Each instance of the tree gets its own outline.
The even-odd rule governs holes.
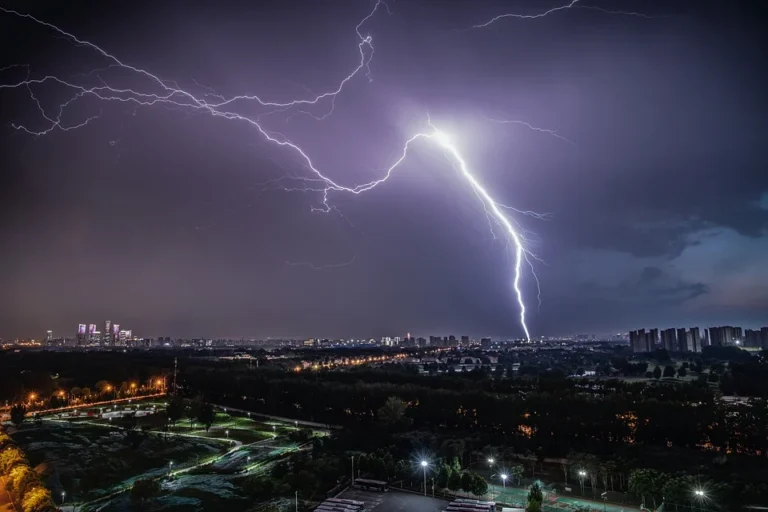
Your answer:
[[[663,377],[666,378],[671,378],[675,376],[676,370],[675,372],[675,367],[672,365],[666,365],[663,372]]]
[[[0,453],[0,475],[7,475],[15,466],[26,463],[24,455],[16,446],[10,446]]]
[[[673,505],[677,511],[679,505],[686,507],[689,501],[690,501],[691,489],[694,488],[694,483],[690,477],[686,476],[678,476],[667,479],[662,488],[662,492],[665,503],[665,510],[669,505]]]
[[[527,498],[529,503],[533,501],[536,501],[540,503],[543,502],[543,493],[538,483],[534,483],[531,487],[528,494]]]
[[[57,510],[52,501],[51,496],[49,491],[43,487],[37,486],[26,493],[22,502],[22,508],[23,512],[49,512]]]
[[[18,429],[24,421],[27,410],[23,404],[17,404],[11,407],[10,414],[12,422]]]
[[[466,492],[472,492],[474,484],[474,480],[473,475],[470,471],[464,471],[461,475],[461,489]]]
[[[438,488],[446,488],[451,472],[451,467],[444,463],[439,466],[439,468],[435,479],[435,483]]]
[[[511,466],[509,470],[509,476],[515,479],[518,486],[520,483],[520,481],[524,472],[524,467],[518,463],[517,465]]]
[[[447,484],[447,488],[455,493],[461,488],[461,474],[457,471],[451,471],[451,472],[448,478]]]
[[[130,497],[131,503],[136,506],[142,507],[146,505],[146,503],[160,493],[160,484],[155,480],[150,478],[146,478],[135,481],[131,490]]]
[[[685,367],[686,366],[684,366],[677,370],[678,377],[682,378],[686,376],[687,375],[687,371]]]
[[[487,493],[488,489],[488,485],[485,479],[480,475],[476,473],[473,473],[473,482],[471,491],[474,495],[479,497],[483,496]]]
[[[657,498],[661,497],[662,487],[668,475],[652,469],[638,469],[633,471],[630,475],[628,488],[630,492],[641,498],[644,504],[647,498],[651,498],[654,504],[654,509],[657,508]]]
[[[183,416],[185,408],[184,402],[182,398],[177,396],[173,398],[170,402],[167,407],[167,412],[168,418],[171,424],[175,426],[176,422]]]
[[[8,476],[6,488],[11,494],[15,502],[21,504],[25,495],[29,490],[40,485],[39,479],[34,471],[30,467],[25,464],[19,464],[13,468]]]
[[[656,379],[660,379],[662,375],[662,371],[660,367],[660,366],[657,365],[653,371],[653,377]]]
[[[202,423],[207,433],[215,419],[215,412],[214,408],[211,404],[207,404],[202,405],[200,409],[200,413],[197,419],[201,423]]]
[[[542,503],[538,501],[530,501],[527,506],[526,508],[526,512],[541,512],[542,508]]]
[[[387,425],[396,425],[404,422],[405,416],[405,412],[407,408],[407,403],[398,397],[390,396],[382,407],[378,411],[377,416],[381,422]]]
[[[190,422],[190,426],[192,426],[193,422],[199,417],[200,413],[203,403],[199,396],[191,401],[186,411],[187,416]]]

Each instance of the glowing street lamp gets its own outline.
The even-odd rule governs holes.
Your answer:
[[[494,462],[495,462],[494,458],[490,458],[486,461],[488,461],[489,465],[493,466]]]
[[[61,492],[61,499],[62,505],[63,505],[65,501],[66,493],[63,489]]]
[[[584,470],[579,470],[578,473],[580,481],[582,496],[584,495],[584,480],[588,473]]]
[[[169,476],[171,476],[172,471],[172,467],[174,463],[173,461],[169,461]]]
[[[500,475],[501,479],[502,479],[504,491],[505,491],[506,485],[506,481],[508,477],[508,475],[503,473],[503,474]]]
[[[228,439],[229,439],[229,430],[226,430],[225,433]]]
[[[420,464],[423,469],[424,479],[424,496],[428,495],[427,494],[426,472],[428,466],[428,462],[426,460],[422,460]]]
[[[37,398],[37,394],[35,392],[31,392],[28,397],[30,404]]]

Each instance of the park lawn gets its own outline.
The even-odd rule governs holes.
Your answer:
[[[178,467],[225,451],[223,443],[200,439],[152,434],[146,436],[136,449],[128,443],[123,433],[113,429],[90,425],[45,422],[42,426],[26,426],[13,435],[14,440],[25,452],[33,465],[44,462],[55,467],[60,479],[71,481],[78,480],[81,490],[79,498],[93,497],[103,494],[114,486],[144,475],[158,475],[164,472],[171,461]]]

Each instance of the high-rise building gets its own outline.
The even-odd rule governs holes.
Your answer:
[[[762,327],[760,331],[761,335],[761,345],[763,349],[768,349],[768,327]]]
[[[94,334],[96,331],[96,324],[89,324],[88,329],[88,343],[93,343],[94,341]]]
[[[699,329],[698,327],[691,327],[689,331],[690,338],[689,349],[694,352],[701,352],[701,343]]]
[[[704,347],[711,346],[709,329],[704,328],[704,334],[702,338],[701,342],[702,350],[703,348]]]
[[[86,324],[78,324],[77,337],[77,346],[84,345],[86,341],[86,336],[87,328]]]
[[[685,352],[689,351],[688,344],[688,334],[685,328],[679,328],[676,330],[676,334],[678,346],[678,352]]]
[[[762,344],[761,337],[761,332],[757,330],[746,329],[744,333],[744,346],[751,348],[761,348]]]
[[[52,330],[48,330],[46,333],[46,342],[47,344],[51,344],[53,340],[53,332]]]
[[[111,320],[106,320],[105,323],[105,328],[103,332],[104,334],[103,335],[102,344],[107,345],[113,344],[114,342],[112,338],[111,324]]]
[[[737,332],[734,327],[728,326],[722,326],[720,327],[710,327],[709,330],[710,342],[712,346],[720,347],[738,345],[737,341],[741,342],[740,337],[734,335],[736,334],[740,334],[741,329],[739,327]]]
[[[645,331],[645,329],[640,329],[636,331],[630,331],[629,335],[630,339],[630,345],[633,353],[642,353],[649,352],[652,350],[649,345],[650,336]]]
[[[647,334],[648,351],[655,350],[659,340],[659,333],[657,327],[649,330]]]
[[[676,332],[674,328],[669,328],[661,331],[661,343],[663,348],[669,352],[674,352],[678,351]]]
[[[113,345],[118,345],[119,343],[120,324],[112,324],[112,333],[111,337]]]
[[[467,346],[469,345],[470,341],[470,340],[469,336],[461,336],[460,341],[461,341],[461,345],[466,347]]]

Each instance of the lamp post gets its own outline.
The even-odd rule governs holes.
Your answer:
[[[424,481],[424,496],[428,495],[427,494],[426,475],[426,471],[428,464],[429,463],[425,460],[421,460],[421,465],[423,469]]]
[[[584,496],[584,479],[587,473],[583,470],[579,470],[578,474],[579,476],[582,496]]]
[[[171,476],[172,472],[173,461],[169,461],[169,477]]]
[[[61,494],[62,505],[64,505],[65,501],[66,493],[67,492],[63,490],[62,489]]]
[[[699,502],[705,499],[706,498],[706,494],[704,490],[700,488],[696,488],[698,489],[694,489],[693,493],[695,502]],[[695,505],[694,507],[694,512],[695,510]]]
[[[503,472],[500,476],[502,480],[503,486],[503,490],[504,488],[503,494],[505,494],[506,482],[508,475],[504,473]]]

